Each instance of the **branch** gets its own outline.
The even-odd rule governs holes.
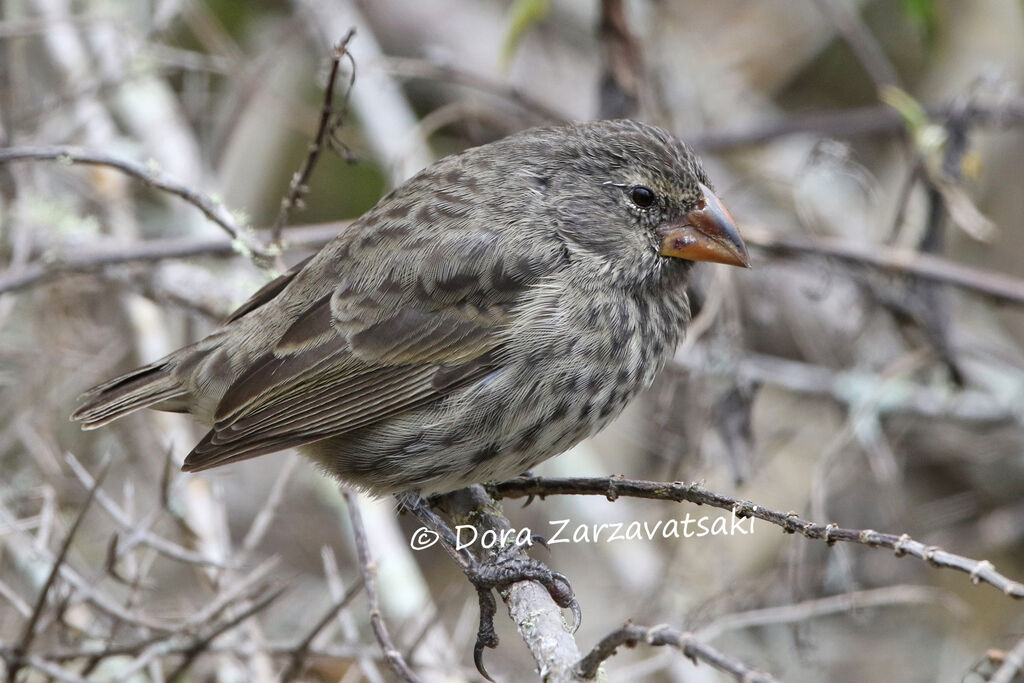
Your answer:
[[[828,20],[847,43],[858,60],[878,89],[888,85],[897,85],[899,81],[895,68],[875,38],[857,13],[856,6],[850,6],[842,0],[812,0],[814,4],[822,15]]]
[[[729,130],[721,130],[681,135],[698,151],[719,151],[772,141],[780,138],[808,133],[836,137],[850,137],[899,133],[907,130],[903,116],[887,104],[829,112],[792,116]],[[975,124],[1006,127],[1024,122],[1024,97],[1012,97],[990,104],[972,103],[966,113]],[[925,111],[930,118],[945,119],[958,111],[957,102],[924,106]]]
[[[114,266],[202,256],[231,257],[239,254],[234,242],[216,238],[167,238],[149,240],[128,245],[116,244],[73,253],[49,255],[23,266],[11,269],[0,275],[0,293],[21,290],[63,275],[101,271]],[[321,247],[339,234],[350,223],[342,221],[289,229],[286,246],[291,249],[314,248]]]
[[[360,580],[353,584],[328,610],[300,642],[296,644],[285,668],[278,680],[286,683],[294,679],[301,673],[305,660],[310,655],[312,642],[316,637],[337,615],[343,609],[347,606],[363,587],[364,581]]]
[[[993,673],[992,677],[988,679],[990,683],[1011,683],[1016,679],[1016,675],[1020,672],[1024,672],[1024,637],[1010,651],[1005,653],[1000,667]]]
[[[520,581],[500,593],[511,617],[547,683],[554,683],[573,680],[575,664],[581,656],[572,633],[567,631],[561,615],[561,610],[549,593],[541,584],[533,581]],[[457,524],[471,524],[483,535],[490,530],[498,538],[507,538],[512,527],[508,519],[502,515],[499,507],[482,486],[476,485],[444,495],[439,503]],[[486,552],[474,543],[470,550],[475,553]],[[525,552],[520,548],[519,552],[525,559]]]
[[[755,385],[770,384],[798,393],[825,396],[849,408],[856,407],[866,394],[862,388],[874,388],[885,385],[899,390],[900,401],[877,406],[879,414],[909,414],[931,418],[994,422],[1020,420],[1019,408],[988,393],[973,389],[961,389],[951,392],[907,379],[856,369],[837,370],[823,366],[770,355],[750,352],[724,357],[704,343],[696,343],[684,352],[677,353],[670,362],[669,368],[675,367],[704,376],[721,376]]]
[[[556,110],[539,100],[525,93],[517,87],[493,80],[453,65],[436,63],[421,59],[389,56],[383,59],[382,68],[389,73],[401,78],[445,81],[452,84],[470,88],[501,98],[527,111],[544,123],[560,123],[569,120],[569,116],[565,113]]]
[[[640,108],[640,88],[645,79],[642,53],[630,29],[623,0],[602,0],[599,27],[599,34],[602,57],[602,70],[598,87],[599,101],[599,118],[635,118]]]
[[[585,679],[592,679],[596,677],[601,663],[615,654],[618,647],[622,645],[632,647],[642,642],[655,646],[667,645],[675,647],[694,662],[702,661],[728,674],[741,683],[777,683],[777,679],[767,674],[759,672],[727,656],[698,639],[691,633],[665,625],[649,627],[637,626],[628,621],[624,626],[606,636],[583,658],[577,663],[576,674]]]
[[[288,589],[285,585],[262,595],[249,606],[230,619],[226,621],[209,631],[206,635],[196,638],[193,642],[184,652],[184,659],[166,679],[172,681],[176,680],[188,669],[198,656],[208,649],[210,645],[217,637],[266,608]],[[146,662],[146,657],[141,657],[133,663],[137,666]]]
[[[65,461],[79,480],[87,490],[96,491],[95,497],[101,508],[118,524],[125,530],[131,532],[131,537],[135,538],[155,551],[165,556],[187,564],[215,566],[219,568],[227,568],[224,565],[151,532],[144,526],[135,522],[126,511],[122,508],[108,495],[101,490],[95,490],[98,484],[74,455],[67,451]],[[128,546],[135,544],[130,540]]]
[[[219,226],[231,237],[236,251],[251,256],[260,264],[268,264],[273,256],[264,247],[251,241],[244,228],[240,226],[220,202],[166,175],[151,165],[145,165],[101,153],[82,150],[67,146],[51,146],[47,147],[13,147],[0,150],[0,164],[21,161],[56,161],[62,164],[76,164],[102,166],[114,169],[138,180],[150,187],[176,196],[193,205],[210,220]]]
[[[791,604],[750,610],[724,615],[693,631],[695,635],[704,640],[713,641],[725,633],[740,629],[806,621],[813,618],[869,608],[902,604],[915,604],[944,607],[958,617],[965,618],[969,610],[967,606],[954,595],[932,588],[910,585],[897,585],[838,594]]]
[[[369,605],[371,626],[386,660],[399,678],[410,683],[418,683],[421,679],[411,670],[392,640],[382,616],[377,595],[376,576],[377,567],[370,554],[365,527],[355,494],[345,488],[342,492],[349,511],[357,553],[363,577],[363,581]]]
[[[6,658],[10,659],[8,674],[11,680],[15,680],[18,671],[25,664],[24,659],[36,634],[35,629],[45,607],[50,592],[65,561],[72,542],[104,479],[109,470],[110,456],[104,458],[97,476],[71,527],[68,531],[34,604],[32,612],[23,627],[21,635],[17,643]]]
[[[308,192],[309,179],[328,138],[342,122],[348,107],[348,96],[354,84],[356,74],[355,62],[347,48],[348,44],[356,34],[353,27],[331,50],[331,65],[322,103],[320,121],[313,141],[309,146],[308,154],[299,170],[293,175],[289,188],[289,193],[282,201],[280,210],[271,228],[271,244],[279,245],[282,230],[292,209],[301,206],[303,196]],[[351,65],[351,71],[346,92],[341,108],[336,117],[333,103],[335,86],[341,60],[347,57]]]
[[[868,266],[878,270],[913,276],[925,280],[953,285],[967,291],[982,295],[1002,303],[1024,304],[1024,280],[1011,276],[962,265],[945,258],[903,249],[876,245],[864,247],[839,239],[821,237],[809,238],[782,235],[751,226],[743,226],[743,234],[746,242],[773,255],[806,255],[829,258],[856,265]]]
[[[612,501],[621,496],[678,502],[685,501],[731,511],[739,518],[753,517],[779,526],[787,533],[798,533],[809,539],[823,540],[830,544],[837,542],[849,542],[894,550],[897,556],[908,555],[921,559],[936,567],[952,569],[967,573],[973,583],[987,583],[1015,599],[1024,599],[1024,584],[1009,579],[997,571],[992,563],[986,560],[979,561],[942,550],[936,546],[925,545],[906,534],[899,535],[874,531],[842,528],[833,523],[823,525],[803,519],[795,512],[783,512],[713,492],[696,483],[641,481],[622,477],[558,478],[522,477],[488,486],[487,491],[497,499],[530,496],[565,495],[601,495]]]

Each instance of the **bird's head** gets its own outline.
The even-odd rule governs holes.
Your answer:
[[[579,124],[560,129],[562,136],[541,136],[541,145],[547,139],[549,145],[541,155],[550,187],[549,204],[557,217],[557,230],[582,256],[598,259],[612,269],[628,272],[659,271],[675,260],[713,262],[749,268],[748,252],[731,217],[716,195],[698,157],[689,147],[661,129],[626,119]]]

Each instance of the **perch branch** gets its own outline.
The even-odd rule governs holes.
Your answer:
[[[697,483],[641,481],[622,477],[556,478],[523,477],[487,486],[488,491],[494,498],[558,495],[601,495],[613,501],[619,497],[630,497],[679,502],[684,501],[731,511],[739,518],[753,517],[781,527],[785,533],[798,533],[809,539],[823,540],[828,543],[847,542],[891,549],[899,556],[908,555],[921,559],[936,567],[952,569],[968,574],[973,583],[987,583],[1014,599],[1024,599],[1024,584],[1005,577],[987,560],[974,560],[915,540],[906,534],[881,533],[873,530],[842,528],[833,523],[821,524],[804,519],[794,512],[784,512],[710,491]]]

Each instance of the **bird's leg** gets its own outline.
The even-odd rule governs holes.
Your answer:
[[[426,527],[437,534],[443,548],[460,567],[477,592],[480,611],[480,619],[474,651],[474,662],[481,675],[490,680],[483,663],[484,648],[496,648],[499,640],[494,627],[494,617],[498,607],[492,591],[505,589],[520,581],[536,581],[544,587],[557,605],[572,610],[575,630],[581,622],[581,612],[567,577],[548,568],[542,563],[523,555],[524,547],[536,542],[545,545],[542,537],[532,537],[529,542],[507,544],[486,560],[478,560],[465,547],[461,548],[453,531],[418,492],[408,492],[395,495],[399,504],[413,515]]]

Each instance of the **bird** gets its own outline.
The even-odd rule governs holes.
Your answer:
[[[206,338],[87,391],[72,418],[91,430],[143,408],[189,413],[210,429],[184,460],[183,471],[196,472],[295,447],[332,476],[371,495],[444,493],[470,484],[515,477],[599,431],[652,382],[677,345],[690,316],[686,282],[696,261],[750,267],[749,255],[733,219],[714,192],[700,159],[690,147],[658,127],[629,120],[606,120],[530,129],[441,159],[389,193],[318,252],[259,289]]]

